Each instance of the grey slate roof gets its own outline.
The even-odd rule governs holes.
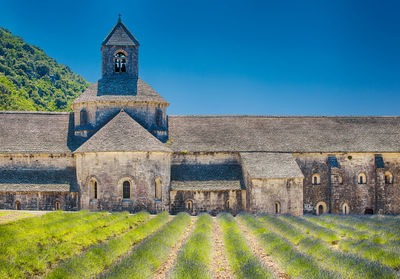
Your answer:
[[[338,116],[168,116],[169,138],[172,143],[170,147],[175,151],[185,151],[194,152],[203,151],[208,152],[229,151],[233,152],[242,151],[294,152],[371,152],[375,153],[388,152],[400,152],[400,117]]]
[[[0,187],[0,192],[70,192],[70,185],[68,184],[2,184],[1,182]]]
[[[117,23],[110,32],[107,36],[102,43],[102,45],[121,46],[139,46],[139,42],[137,40],[121,21],[120,18]]]
[[[298,165],[292,155],[288,153],[278,153],[256,152],[241,152],[240,155],[246,170],[251,178],[265,179],[268,178],[300,178],[304,177]]]
[[[94,102],[107,102],[111,101],[134,102],[150,102],[157,103],[170,104],[162,97],[149,85],[139,78],[137,84],[137,95],[127,95],[127,89],[126,82],[130,81],[112,82],[104,82],[104,84],[112,84],[114,93],[113,95],[109,94],[103,94],[98,92],[98,82],[94,83],[73,102],[73,104],[79,103]],[[120,76],[120,79],[132,79],[132,77],[128,76]],[[110,78],[119,78],[114,76]]]
[[[73,142],[73,121],[69,121],[72,117],[72,113],[32,112],[0,112],[0,153],[70,153],[75,146]]]
[[[68,192],[70,191],[74,192],[78,191],[76,172],[74,168],[68,168],[64,169],[47,169],[43,170],[35,169],[0,169],[0,191],[17,192]]]
[[[162,143],[132,118],[125,112],[121,111],[112,119],[76,150],[74,153],[89,152],[107,152],[118,151],[122,152],[127,151],[149,151],[172,152],[167,146]]]
[[[241,190],[241,184],[239,180],[211,180],[209,181],[171,181],[171,190],[176,191],[218,191],[237,190]]]

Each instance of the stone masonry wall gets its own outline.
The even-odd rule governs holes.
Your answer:
[[[169,195],[170,165],[171,157],[170,153],[154,152],[107,152],[105,153],[85,153],[76,155],[77,167],[77,176],[80,189],[82,209],[119,211],[126,210],[131,212],[145,209],[153,213],[165,210],[169,210]],[[122,194],[122,185],[124,181],[130,181],[131,185],[131,199],[124,200]],[[160,202],[155,199],[155,179],[160,178],[162,182],[162,198]],[[98,183],[98,200],[91,199],[90,181],[93,177]]]

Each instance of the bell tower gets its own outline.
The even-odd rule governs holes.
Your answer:
[[[99,82],[99,95],[137,95],[138,65],[139,43],[137,40],[122,22],[119,15],[118,21],[111,31],[104,40],[101,45],[102,59],[102,78]]]

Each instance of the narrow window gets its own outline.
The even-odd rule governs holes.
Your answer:
[[[391,172],[387,171],[386,173],[385,171],[385,184],[392,184],[393,182],[393,174],[392,176]]]
[[[124,181],[123,184],[123,199],[130,199],[130,182],[128,181]]]
[[[189,200],[187,200],[185,204],[185,206],[186,210],[192,212],[193,210],[193,201]]]
[[[226,200],[225,204],[226,210],[229,210],[230,208],[230,200],[228,200],[230,199]]]
[[[163,125],[163,113],[161,109],[159,108],[157,108],[156,113],[156,122],[157,126],[161,128]]]
[[[21,203],[18,201],[16,201],[15,204],[15,209],[17,210],[21,210]]]
[[[364,173],[360,173],[358,177],[358,183],[361,184],[366,184],[366,175]]]
[[[157,178],[155,181],[155,199],[157,200],[161,200],[162,196],[162,183],[160,178]]]
[[[92,180],[91,182],[92,188],[92,199],[97,199],[98,197],[98,184],[96,180]]]
[[[61,203],[58,201],[56,201],[55,204],[55,210],[60,210],[61,208]]]
[[[349,209],[349,205],[346,203],[344,203],[342,207],[342,214],[347,215],[348,215],[350,210]]]
[[[87,112],[85,108],[81,110],[80,113],[80,126],[84,127],[85,126],[87,125]]]
[[[118,53],[114,55],[114,62],[115,72],[126,72],[126,63],[127,59],[125,54],[122,52],[118,52]]]
[[[315,185],[319,185],[320,183],[320,175],[316,173],[316,175],[315,173],[312,177],[312,184]]]
[[[275,214],[280,214],[281,212],[281,207],[280,202],[275,202]]]

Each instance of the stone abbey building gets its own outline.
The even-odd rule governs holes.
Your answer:
[[[0,209],[58,210],[76,210],[83,209],[119,211],[123,210],[134,211],[145,209],[151,212],[167,211],[174,213],[185,210],[196,214],[203,211],[214,213],[225,211],[236,213],[240,211],[295,214],[312,213],[366,214],[371,213],[400,214],[400,117],[322,116],[168,116],[166,112],[169,103],[139,77],[138,59],[139,55],[139,43],[120,20],[102,43],[102,77],[75,100],[72,105],[73,112],[0,112]]]

